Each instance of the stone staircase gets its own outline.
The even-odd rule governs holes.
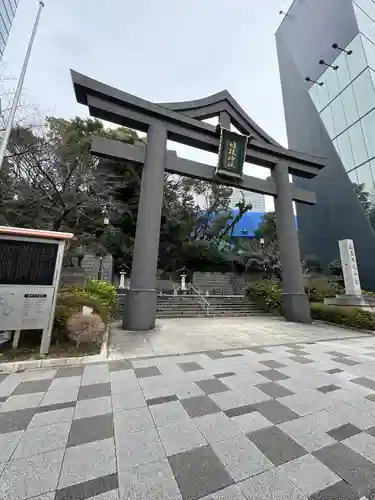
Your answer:
[[[209,303],[209,307],[199,295],[179,295],[175,296],[169,295],[158,296],[157,307],[157,318],[200,317],[242,317],[265,314],[255,303],[250,302],[242,296],[238,295],[208,295],[203,298]]]
[[[211,295],[238,295],[243,296],[243,289],[246,285],[247,281],[243,278],[232,273],[203,273],[195,272],[193,276],[193,285],[203,296],[207,292]]]

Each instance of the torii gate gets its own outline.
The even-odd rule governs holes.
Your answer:
[[[91,152],[99,156],[132,161],[143,166],[142,178],[130,286],[127,296],[123,325],[125,330],[146,331],[154,328],[157,308],[156,278],[165,171],[227,185],[275,197],[276,221],[282,271],[283,301],[284,315],[287,320],[306,323],[311,322],[310,307],[304,288],[298,239],[292,201],[315,205],[315,193],[295,187],[289,180],[289,174],[309,179],[315,177],[325,165],[322,159],[286,149],[271,138],[251,119],[228,92],[224,91],[202,99],[186,102],[155,104],[104,84],[79,73],[71,71],[77,101],[89,107],[90,115],[111,122],[147,133],[147,144],[133,146],[118,141],[97,137],[93,137]],[[167,139],[212,152],[219,152],[222,148],[223,131],[230,129],[231,122],[243,136],[249,136],[248,143],[239,141],[238,152],[243,145],[243,160],[269,168],[271,172],[271,179],[264,179],[234,174],[230,177],[218,177],[213,166],[177,157],[176,151],[167,151]],[[218,115],[220,128],[201,121]]]

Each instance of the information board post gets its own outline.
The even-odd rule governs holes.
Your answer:
[[[13,347],[17,348],[22,330],[43,330],[40,352],[43,356],[48,353],[51,340],[55,309],[65,246],[65,242],[73,238],[73,234],[8,227],[0,226],[0,330],[14,330]]]

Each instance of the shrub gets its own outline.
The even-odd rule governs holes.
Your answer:
[[[70,317],[67,325],[68,333],[68,337],[76,342],[77,349],[82,344],[93,343],[99,345],[101,344],[105,330],[105,325],[100,316],[95,314],[89,315],[84,315],[81,313],[77,313]]]
[[[102,307],[106,309],[110,312],[113,312],[116,306],[116,291],[115,287],[111,284],[105,281],[97,280],[92,280],[88,282],[86,287],[86,291],[90,297],[93,297],[99,301]]]
[[[256,302],[261,306],[268,310],[278,311],[282,309],[282,292],[280,282],[277,280],[258,280],[249,283],[244,289],[245,295]]]
[[[312,303],[311,306],[312,317],[315,319],[350,327],[369,330],[375,330],[375,314],[358,308],[332,306],[320,303]]]
[[[343,293],[343,289],[338,282],[331,282],[325,277],[316,277],[309,279],[307,284],[305,287],[305,291],[309,298],[310,302],[324,302],[324,298],[334,297],[339,294]]]

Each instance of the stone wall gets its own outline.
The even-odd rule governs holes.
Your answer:
[[[98,279],[98,275],[100,264],[100,257],[93,254],[86,254],[82,262],[82,266],[85,272],[88,279],[94,280]],[[102,280],[112,282],[113,274],[113,259],[111,255],[107,255],[103,257],[102,272]]]

